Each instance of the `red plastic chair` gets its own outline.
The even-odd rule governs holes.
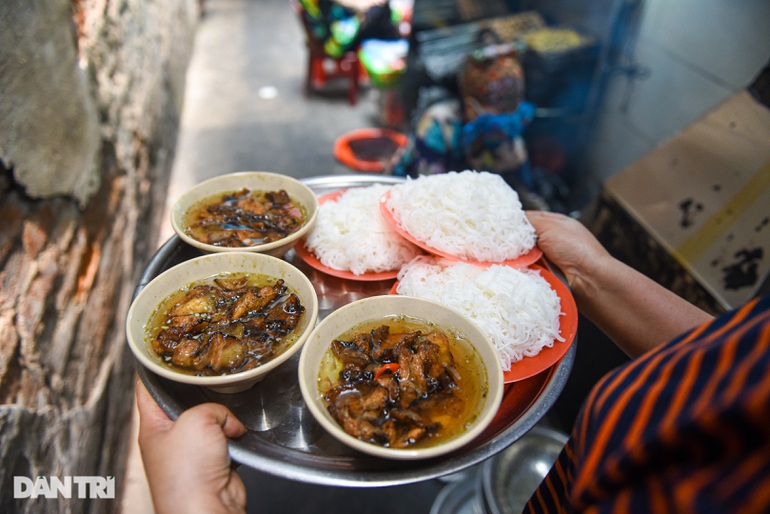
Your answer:
[[[351,105],[355,105],[357,101],[360,75],[363,71],[356,51],[352,50],[347,52],[342,57],[331,57],[325,52],[322,42],[314,38],[303,9],[297,0],[291,2],[292,6],[300,21],[304,30],[306,38],[306,45],[308,53],[307,66],[304,88],[305,95],[309,96],[315,91],[323,88],[328,80],[345,77],[348,81],[348,100]]]

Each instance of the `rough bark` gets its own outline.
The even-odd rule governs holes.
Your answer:
[[[193,0],[87,0],[72,2],[76,11],[66,10],[73,35],[70,42],[77,49],[80,65],[87,64],[90,94],[100,116],[99,189],[86,201],[79,195],[49,196],[23,182],[24,176],[14,175],[13,164],[26,157],[21,153],[11,159],[0,150],[0,415],[0,512],[115,512],[119,511],[132,413],[134,368],[125,340],[124,320],[134,287],[153,251],[163,209],[184,91],[184,73],[191,53],[197,7]],[[13,499],[13,480],[16,475],[28,478],[82,476],[115,477],[116,499]],[[44,4],[14,0],[15,7],[26,5],[33,14]],[[17,104],[33,113],[37,106],[33,97]],[[7,126],[0,125],[0,140],[8,140]],[[25,145],[26,152],[35,152],[34,145]]]
[[[13,167],[15,177],[33,196],[69,195],[85,203],[99,187],[100,172],[98,161],[100,142],[99,118],[86,71],[79,61],[75,33],[72,29],[71,8],[68,1],[30,0],[26,2],[10,0],[0,3],[0,129],[0,156],[8,167]]]

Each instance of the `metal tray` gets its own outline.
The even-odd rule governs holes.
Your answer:
[[[505,449],[525,434],[547,413],[562,391],[572,368],[576,347],[576,341],[559,363],[535,376],[507,386],[501,408],[490,426],[474,442],[446,456],[422,461],[394,461],[367,456],[346,447],[331,437],[317,424],[304,404],[297,380],[298,354],[274,371],[250,390],[235,394],[220,394],[204,388],[172,382],[155,375],[136,362],[137,372],[154,398],[168,415],[175,419],[187,408],[209,401],[218,402],[230,408],[250,429],[245,435],[229,443],[229,452],[233,460],[254,469],[287,479],[322,485],[365,487],[404,485],[456,473],[482,462]],[[359,299],[389,292],[394,280],[367,282],[347,280],[327,275],[308,266],[291,250],[284,258],[304,272],[315,286],[319,299],[319,321],[338,307]],[[173,236],[156,252],[142,275],[135,294],[156,276],[172,266],[199,255],[199,251]],[[396,177],[364,175],[335,175],[303,179],[318,195],[343,188],[379,184],[396,184],[404,179]]]

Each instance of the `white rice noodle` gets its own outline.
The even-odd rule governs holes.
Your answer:
[[[559,297],[537,270],[519,269],[501,265],[492,265],[486,268],[466,263],[426,257],[416,257],[399,271],[397,291],[399,295],[415,296],[435,301],[454,308],[474,320],[493,342],[500,356],[504,371],[510,370],[511,364],[529,356],[535,356],[545,347],[552,347],[555,343],[564,341],[560,334],[561,303]]]
[[[420,177],[392,187],[387,206],[403,229],[416,239],[441,252],[465,259],[488,262],[498,262],[517,258],[531,250],[536,245],[536,232],[525,215],[517,192],[510,187],[501,176],[492,173],[467,170]]]
[[[379,208],[380,199],[390,187],[385,185],[374,185],[368,187],[352,188],[345,191],[334,201],[328,201],[319,206],[317,221],[310,233],[306,238],[305,247],[312,252],[323,265],[336,270],[348,271],[356,275],[389,271],[397,269],[421,252],[419,248],[399,236],[381,216]]]

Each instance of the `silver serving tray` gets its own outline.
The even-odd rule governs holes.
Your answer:
[[[446,456],[420,461],[394,461],[368,456],[347,448],[329,435],[312,417],[302,398],[297,379],[298,354],[278,368],[250,390],[235,394],[217,393],[205,388],[176,383],[157,376],[136,362],[137,372],[157,402],[170,417],[175,419],[186,409],[198,404],[213,401],[227,406],[249,429],[245,435],[229,443],[229,452],[234,461],[272,475],[302,482],[324,485],[365,487],[405,485],[456,473],[480,463],[504,450],[528,432],[550,409],[564,388],[573,364],[576,348],[576,340],[559,363],[535,376],[507,387],[500,411],[488,429],[472,443]],[[339,307],[356,300],[389,292],[395,280],[369,282],[348,280],[327,275],[309,266],[291,250],[284,258],[305,273],[314,285],[319,299],[319,321]],[[155,254],[141,276],[135,295],[153,278],[170,267],[202,254],[173,235]],[[396,184],[404,180],[397,177],[370,175],[334,175],[303,179],[318,195],[344,188],[383,184]]]

